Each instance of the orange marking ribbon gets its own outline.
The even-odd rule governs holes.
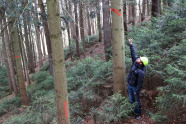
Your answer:
[[[120,16],[122,15],[120,14],[121,12],[121,10],[119,10],[111,8],[110,10],[116,13]],[[119,11],[119,12],[118,13],[118,11]]]

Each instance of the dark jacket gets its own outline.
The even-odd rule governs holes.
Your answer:
[[[132,63],[133,63],[130,71],[127,78],[127,82],[132,86],[137,87],[136,92],[138,95],[141,88],[142,88],[145,74],[145,66],[143,65],[138,65],[136,62],[137,57],[136,54],[135,49],[132,43],[130,46],[130,47],[132,59]]]

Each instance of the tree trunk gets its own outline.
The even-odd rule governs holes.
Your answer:
[[[146,12],[147,0],[143,0],[142,5],[142,12],[141,23],[145,18]]]
[[[90,22],[89,9],[90,8],[86,7],[87,16],[88,24],[88,36],[91,36],[91,26]]]
[[[84,29],[84,25],[83,12],[84,7],[83,6],[82,1],[79,1],[79,5],[80,11],[79,9],[80,13],[79,11],[80,15],[79,14],[80,19],[80,27],[81,39],[83,42],[83,49],[84,57],[86,57],[86,53],[85,55],[86,51],[85,42],[85,37],[84,33],[85,35]]]
[[[111,34],[111,28],[110,21],[111,23],[109,4],[109,0],[102,0],[103,4],[103,21],[104,37],[104,45],[105,57],[106,61],[109,61],[111,58],[112,53],[111,50],[108,49],[111,48],[112,44],[111,46],[111,39],[112,41]]]
[[[139,5],[139,22],[138,23],[142,22],[141,21],[142,16],[141,7],[141,0],[139,0],[138,7]]]
[[[57,123],[60,124],[70,124],[69,115],[68,95],[67,88],[66,74],[65,63],[63,45],[62,39],[61,28],[60,16],[59,9],[59,5],[58,1],[54,0],[49,0],[51,1],[47,1],[47,9],[49,25],[50,30],[51,42],[53,52],[52,52],[54,68],[54,78],[55,88],[57,112]]]
[[[18,79],[19,84],[19,88],[22,102],[22,105],[29,105],[29,102],[27,96],[25,85],[23,73],[23,70],[21,62],[21,58],[17,58],[15,59],[16,61],[16,67]],[[12,43],[13,41],[14,52],[16,56],[20,56],[19,42],[18,33],[18,32],[15,26],[13,26],[14,21],[12,19],[11,25],[10,25],[12,30],[10,31],[11,35]]]
[[[30,84],[29,73],[28,75],[27,67],[28,67],[26,58],[24,46],[23,41],[22,30],[21,26],[19,26],[20,28],[20,36],[19,34],[20,38],[20,42],[22,50],[21,49],[22,53],[23,62],[25,66],[24,67],[26,78],[28,84]]]
[[[153,17],[157,17],[159,14],[159,0],[152,0],[152,7],[151,12]]]
[[[77,8],[77,4],[79,3],[74,3],[74,9],[75,15],[75,19],[76,27],[75,25],[76,29],[76,45],[77,59],[81,58],[80,57],[79,46],[79,35],[78,22]]]
[[[114,79],[114,93],[118,93],[120,90],[122,95],[126,96],[125,83],[125,59],[124,48],[125,50],[124,42],[125,42],[123,33],[124,34],[123,18],[123,10],[122,6],[123,4],[122,0],[111,0],[111,8],[113,8],[117,9],[121,11],[121,16],[117,16],[119,15],[111,11],[112,17],[112,41],[113,57],[113,61]]]
[[[125,0],[123,8],[123,13],[124,27],[124,31],[125,31],[124,35],[126,35],[128,29],[127,28],[127,7],[126,9],[127,5]]]
[[[45,47],[44,35],[42,29],[40,30],[40,34],[42,41],[43,53],[43,58],[45,59],[46,54]]]
[[[42,58],[41,45],[40,36],[39,31],[40,33],[40,27],[38,23],[39,23],[39,21],[37,13],[37,4],[36,0],[34,0],[35,4],[35,22],[36,20],[35,25],[36,35],[37,41],[36,39],[37,44],[37,48],[39,56],[39,60],[38,64],[39,68],[41,67],[43,63],[42,62]]]
[[[147,0],[147,13],[149,17],[150,15],[150,0]]]
[[[2,36],[2,48],[3,50],[2,55],[5,62],[6,69],[6,73],[8,78],[9,90],[9,94],[11,94],[13,90],[12,82],[11,78],[9,65],[7,57],[7,51],[6,53],[5,43],[4,32],[3,30],[1,34]],[[0,21],[1,29],[3,29],[2,18],[2,14],[0,10]]]
[[[52,55],[51,42],[49,32],[48,24],[46,16],[46,14],[43,2],[42,0],[38,0],[38,2],[41,12],[42,22],[44,26],[45,35],[47,47],[48,53],[48,57],[50,68],[50,74],[53,75],[53,70]]]
[[[132,9],[132,25],[135,25],[136,17],[136,0],[133,0]]]
[[[71,0],[69,0],[69,12],[73,20],[73,21],[70,26],[71,28],[71,37],[74,39],[76,39],[75,26],[75,22],[74,17],[72,11],[72,4]],[[72,53],[71,55],[71,60],[72,58]],[[66,1],[67,1],[68,0],[66,0]]]
[[[7,54],[8,61],[10,68],[10,72],[12,83],[13,89],[16,96],[18,94],[17,85],[16,87],[15,72],[13,62],[11,53],[9,38],[7,27],[6,22],[5,13],[3,9],[2,13],[3,11],[2,15],[3,21],[3,27],[2,28],[4,29],[5,43],[6,50]]]
[[[101,7],[99,3],[101,1],[97,0],[97,25],[99,32],[99,37],[98,41],[101,42],[102,42],[102,35],[101,28],[100,15],[100,9],[101,11],[100,7]]]
[[[67,30],[69,43],[69,54],[72,61],[72,54],[71,41],[71,35],[70,32],[71,34],[70,30],[70,26],[72,31],[73,31],[73,28],[72,28],[70,23],[68,21],[67,26]],[[68,5],[67,0],[65,0],[66,10],[67,11],[69,12],[69,8],[70,8]],[[67,14],[68,14],[68,13],[67,12]]]

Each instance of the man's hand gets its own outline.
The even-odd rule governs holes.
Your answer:
[[[131,37],[129,40],[130,45],[131,44],[132,44],[133,39]]]

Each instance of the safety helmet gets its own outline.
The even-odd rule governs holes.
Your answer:
[[[145,67],[148,63],[148,58],[146,57],[140,57],[140,59],[143,63]]]

